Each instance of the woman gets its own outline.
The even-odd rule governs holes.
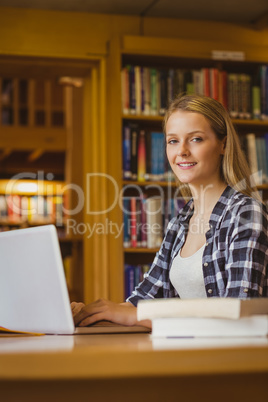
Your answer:
[[[107,320],[126,325],[137,325],[136,306],[140,299],[178,296],[182,298],[211,297],[232,297],[243,298],[268,296],[268,281],[267,264],[268,260],[267,223],[267,212],[255,188],[250,186],[250,173],[237,135],[227,112],[220,103],[208,97],[193,95],[184,95],[175,99],[168,108],[164,121],[164,130],[166,137],[166,151],[169,162],[178,180],[182,195],[192,198],[173,220],[169,222],[165,237],[149,272],[124,304],[117,304],[104,300],[99,300],[86,306],[81,303],[72,303],[73,312],[75,323],[82,326],[88,325],[100,320]],[[150,321],[138,323],[150,327]]]

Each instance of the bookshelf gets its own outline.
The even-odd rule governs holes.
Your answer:
[[[256,75],[260,66],[265,65],[268,61],[265,49],[257,48],[243,44],[219,42],[215,41],[191,40],[135,36],[124,36],[120,38],[114,38],[110,45],[111,54],[108,67],[114,72],[113,82],[107,84],[113,93],[113,101],[116,105],[112,106],[111,115],[115,116],[112,126],[113,138],[122,145],[122,139],[123,127],[130,122],[138,124],[142,128],[149,131],[156,130],[161,132],[163,116],[157,115],[147,115],[140,112],[125,110],[122,98],[122,69],[127,66],[139,66],[162,69],[171,69],[199,70],[204,68],[221,70],[236,74],[242,73],[251,77]],[[117,287],[117,295],[113,290],[111,294],[113,299],[122,300],[124,293],[124,264],[150,264],[159,248],[123,247],[123,236],[116,241],[111,238],[111,270],[111,276],[117,275],[122,285]],[[141,193],[146,193],[146,186],[153,185],[159,186],[165,195],[174,194],[176,187],[176,183],[154,182],[142,182],[122,179],[122,147],[118,146],[116,153],[116,160],[111,157],[114,164],[112,172],[121,190],[128,185],[139,186]],[[251,115],[246,118],[232,118],[233,122],[241,138],[250,133],[255,133],[256,138],[261,137],[268,131],[268,120],[255,119]],[[230,49],[229,56],[224,59],[217,58],[215,50],[219,49]],[[124,219],[120,208],[114,208],[113,215],[120,225]],[[266,199],[268,192],[268,186],[266,182],[257,186]],[[120,94],[115,94],[115,88],[121,87]],[[119,162],[118,155],[121,155]],[[113,263],[117,268],[112,267]]]
[[[79,133],[79,124],[74,120],[81,117],[74,116],[74,98],[80,108],[82,102],[70,83],[66,85],[59,82],[61,68],[54,62],[40,59],[20,58],[3,58],[0,70],[0,218],[0,231],[17,229],[46,224],[54,224],[57,228],[70,297],[73,300],[83,300],[82,278],[83,274],[83,247],[82,236],[68,233],[68,212],[72,210],[75,199],[67,184],[76,182],[75,174],[81,175],[81,166],[77,160],[74,172],[71,165],[76,152],[80,152],[79,139],[74,147],[70,147],[73,135],[74,125]],[[72,216],[81,220],[81,213]],[[82,185],[78,180],[77,185]]]

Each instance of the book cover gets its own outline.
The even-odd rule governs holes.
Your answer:
[[[13,330],[6,328],[2,326],[0,326],[0,337],[7,336],[40,336],[45,335],[42,333],[30,332]]]
[[[236,320],[223,318],[214,318],[188,317],[184,318],[180,317],[174,318],[156,318],[152,320],[152,336],[155,337],[229,337],[238,337],[267,336],[268,332],[268,315],[255,315],[248,317],[243,317]]]
[[[239,299],[237,298],[205,298],[189,299],[172,298],[168,299],[162,299],[142,300],[138,302],[137,312],[138,316],[138,320],[159,318],[190,317],[219,318],[238,319],[242,317],[249,317],[253,315],[268,315],[268,298]]]

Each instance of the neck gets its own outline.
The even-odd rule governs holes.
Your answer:
[[[214,207],[218,201],[221,195],[226,187],[226,183],[222,182],[205,186],[201,185],[197,187],[191,186],[190,187],[192,194],[194,202],[194,214],[205,217],[206,216],[210,216]]]

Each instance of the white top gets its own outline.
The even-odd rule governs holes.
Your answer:
[[[178,254],[174,259],[170,271],[170,280],[172,284],[178,293],[181,298],[207,298],[205,288],[202,267],[202,262],[203,252],[205,247],[205,243],[199,250],[190,257],[182,258],[180,254],[181,249]]]

